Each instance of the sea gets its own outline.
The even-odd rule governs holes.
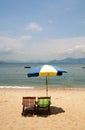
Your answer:
[[[46,77],[32,77],[28,78],[27,75],[29,71],[38,66],[43,65],[43,63],[0,63],[0,88],[28,88],[45,87],[46,85]],[[50,65],[55,65],[67,71],[67,73],[64,73],[62,76],[48,77],[48,87],[53,88],[53,87],[58,88],[85,88],[85,64],[79,64],[81,63],[77,64],[79,63],[76,64],[72,63],[68,64],[64,63],[65,64],[61,63],[62,64],[58,63],[60,64],[52,64]],[[30,68],[25,68],[27,66]]]

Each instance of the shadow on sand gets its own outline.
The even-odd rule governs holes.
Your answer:
[[[51,115],[56,115],[62,113],[64,113],[66,111],[64,110],[60,107],[52,106],[50,106],[50,113],[46,110],[40,110],[40,112],[39,113],[35,112],[35,114],[33,111],[29,111],[27,110],[23,113],[21,114],[25,117],[29,117],[32,116],[30,117],[37,115],[39,118],[39,116],[42,117],[47,117]]]
[[[64,110],[60,107],[51,106],[51,115],[53,115],[63,113],[66,111]]]

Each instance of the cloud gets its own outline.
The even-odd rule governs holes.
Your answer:
[[[42,38],[41,41],[37,42],[35,39],[35,42],[29,40],[33,39],[32,38],[32,36],[28,36],[24,35],[18,38],[6,37],[0,37],[0,60],[10,60],[27,61],[46,61],[54,59],[62,59],[67,57],[71,57],[78,58],[85,57],[85,37],[66,38],[62,39],[50,39],[47,41],[42,42]]]
[[[28,41],[32,39],[32,37],[30,36],[23,35],[25,36],[22,36],[18,38],[5,37],[5,36],[0,37],[0,61],[1,59],[4,60],[10,60],[15,59],[13,60],[17,59],[20,60],[22,57],[23,53],[25,50],[25,41]]]
[[[43,28],[38,24],[34,22],[31,22],[30,24],[29,22],[26,28],[26,30],[32,30],[39,31],[43,31]]]
[[[24,35],[18,38],[5,37],[5,36],[0,37],[0,49],[4,48],[5,49],[10,48],[14,50],[14,49],[21,48],[23,44],[22,45],[24,39],[24,41],[25,41],[29,40],[28,41],[32,39],[32,36],[26,35]]]
[[[21,41],[24,40],[31,40],[32,38],[32,36],[24,35],[19,38]]]
[[[78,58],[85,57],[85,37],[74,37],[76,38],[72,38],[56,39],[51,39],[48,41],[39,45],[38,46],[38,50],[37,48],[35,49],[39,51],[38,52],[38,53],[42,60],[43,59],[47,60],[56,59],[62,59],[67,57],[71,57]],[[40,48],[42,49],[39,49]]]
[[[82,58],[80,57],[85,57],[85,45],[81,44],[83,45],[77,45],[70,49],[69,49],[65,52],[64,53],[65,56],[68,55],[68,57],[73,57],[80,58],[78,57]]]

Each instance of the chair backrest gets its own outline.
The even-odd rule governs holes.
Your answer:
[[[22,103],[24,107],[33,107],[35,105],[36,101],[36,97],[23,97],[23,102]]]
[[[50,106],[51,102],[51,97],[38,97],[37,105],[40,107],[46,107]]]

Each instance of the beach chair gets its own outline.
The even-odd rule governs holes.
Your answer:
[[[51,97],[38,97],[37,102],[37,113],[38,115],[40,111],[42,111],[47,110],[49,113],[50,115],[50,107],[51,101]]]
[[[36,97],[23,97],[22,106],[23,104],[23,110],[22,115],[23,115],[29,112],[33,112],[34,115],[36,112]]]

